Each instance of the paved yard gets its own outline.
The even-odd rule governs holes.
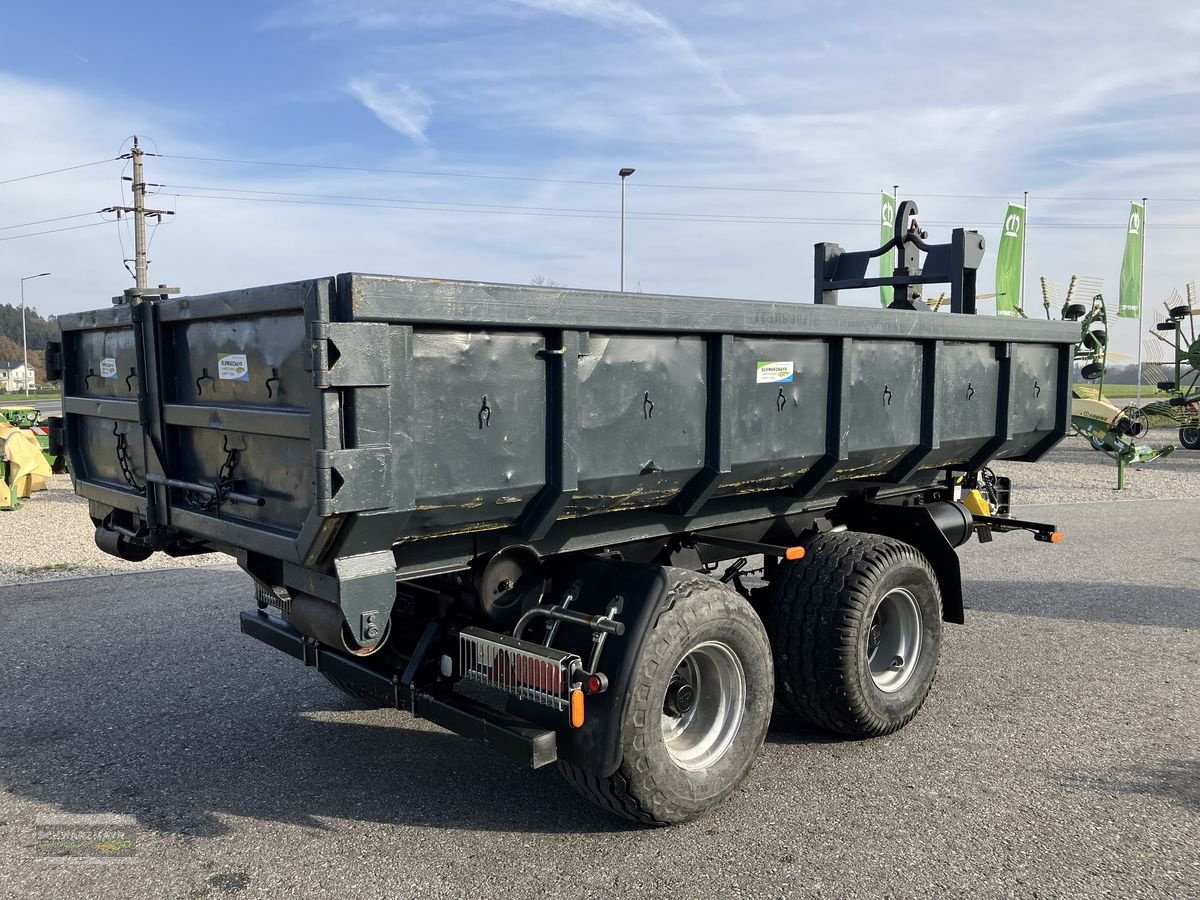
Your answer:
[[[311,670],[238,634],[235,614],[251,604],[247,580],[237,571],[196,569],[0,587],[0,659],[0,895],[19,897],[335,897],[894,896],[1186,896],[1200,883],[1200,518],[1195,500],[1051,505],[1022,511],[1058,523],[1069,540],[1053,548],[1018,534],[963,549],[969,624],[949,629],[939,678],[924,710],[908,728],[890,738],[850,743],[775,723],[757,769],[730,802],[696,823],[655,832],[627,826],[580,801],[552,771],[528,771],[401,712],[359,711]],[[137,847],[133,858],[106,865],[55,864],[33,858],[37,818],[61,813],[129,815]]]

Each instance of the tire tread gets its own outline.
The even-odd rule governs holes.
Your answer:
[[[898,722],[875,715],[867,706],[857,681],[848,676],[847,658],[857,654],[857,622],[870,600],[870,585],[892,566],[911,562],[925,569],[936,586],[936,580],[924,556],[911,545],[880,535],[851,532],[817,534],[807,545],[806,559],[781,565],[772,584],[772,599],[765,616],[775,656],[777,702],[800,722],[853,737],[881,736],[899,729],[916,715],[920,703]]]
[[[558,766],[564,777],[583,797],[615,815],[646,825],[662,827],[683,822],[696,817],[701,811],[686,809],[670,802],[663,793],[652,789],[640,796],[633,786],[646,783],[645,775],[651,766],[646,758],[632,759],[626,754],[615,772],[608,776],[599,776],[560,759]],[[714,591],[714,586],[724,588],[709,577],[679,571],[664,603],[660,619],[647,639],[646,652],[654,659],[654,644],[671,644],[673,634],[685,630],[685,621],[693,626],[711,618],[738,615],[750,608],[745,600],[730,590]],[[643,666],[629,686],[630,695],[636,697],[641,691],[649,692],[657,665]],[[679,616],[665,615],[678,607]],[[694,603],[683,602],[694,597],[701,601]]]

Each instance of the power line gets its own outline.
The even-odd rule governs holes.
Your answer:
[[[103,220],[96,222],[62,228],[30,233],[19,235],[0,238],[0,242],[9,241],[38,236],[100,226],[101,225],[114,224],[120,220],[112,219],[114,220]]]
[[[177,190],[218,191],[223,193],[268,195],[272,197],[294,197],[327,200],[339,200],[362,201],[372,203],[418,204],[414,207],[405,206],[400,208],[423,208],[429,206],[464,208],[455,211],[483,211],[498,210],[514,212],[539,212],[595,214],[600,218],[612,218],[618,215],[618,210],[587,208],[565,207],[546,207],[506,204],[473,203],[462,201],[446,201],[354,195],[325,194],[257,189],[247,189],[208,185],[201,186],[189,185],[162,184],[157,187]],[[696,217],[739,220],[745,219],[790,222],[808,222],[825,223],[828,219],[747,214],[698,213],[678,213],[666,211],[650,211],[636,215],[651,215],[665,217]],[[260,197],[230,197],[224,199],[267,199]],[[185,194],[176,194],[173,196],[200,196]]]
[[[577,179],[562,179],[483,173],[411,170],[376,167],[291,162],[166,154],[154,154],[166,159],[238,165],[403,175],[415,177],[476,179],[521,182],[613,187],[617,181]],[[629,183],[632,189],[654,189],[831,196],[876,196],[879,191],[767,186],[711,185],[638,181]],[[1041,201],[1062,202],[1127,202],[1132,198],[1121,196],[1043,195],[1031,190],[1030,195]],[[1001,200],[1014,198],[1015,193],[1001,194],[951,193],[914,191],[917,196],[935,199]],[[72,171],[123,159],[116,157],[0,180],[1,185]],[[1158,202],[1200,203],[1200,198],[1155,196],[1148,199]]]
[[[339,199],[339,195],[313,195],[283,192],[256,192],[288,195],[255,197],[175,192],[165,196],[235,202],[280,203],[314,207],[334,207],[470,214],[505,215],[602,220],[614,220],[620,217],[616,211],[563,208],[501,207],[468,208],[472,204],[454,204],[441,201],[406,201],[395,203],[386,198],[356,197],[348,199],[369,202],[349,202]],[[772,217],[693,213],[657,213],[629,213],[626,218],[644,221],[743,224],[796,225],[853,225],[876,224],[877,220],[868,218]],[[1125,223],[1039,222],[1030,229],[1125,229]],[[965,224],[961,222],[926,221],[922,224],[934,227],[969,227],[982,230],[997,230],[1001,225],[990,223]],[[1146,226],[1160,229],[1200,229],[1200,223],[1153,223]],[[443,205],[432,207],[407,204],[435,202]],[[292,199],[293,196],[330,199]]]
[[[436,178],[462,178],[541,183],[615,187],[619,182],[603,180],[563,179],[484,173],[422,171],[361,166],[287,162],[268,160],[252,160],[222,157],[189,156],[161,154],[161,158],[223,164],[386,174]],[[855,190],[769,186],[704,185],[696,184],[648,182],[644,181],[630,182],[630,188],[638,189],[651,188],[657,189],[840,196],[876,196],[881,192]],[[939,199],[969,199],[992,200],[1011,199],[1023,192],[1001,194],[948,193],[913,191],[916,196]],[[1041,201],[1068,202],[1127,202],[1132,198],[1119,196],[1093,196],[1041,195],[1031,190],[1030,195]],[[1174,197],[1149,197],[1158,202],[1200,202],[1197,198]]]
[[[434,172],[325,164],[310,164],[270,161],[160,154],[161,158],[192,161],[291,168],[362,172],[381,174],[394,174],[421,177],[454,177],[529,182],[567,184],[612,186],[616,182],[541,178],[526,176],[517,176],[471,173]]]
[[[1,180],[0,185],[8,184],[12,183],[76,170],[115,161],[115,158],[110,158],[42,172]]]
[[[55,222],[96,215],[96,211],[92,211],[78,214],[62,216],[18,224],[10,225],[0,226],[0,231],[9,230],[51,223]]]
[[[614,181],[546,178],[485,173],[439,172],[342,165],[297,163],[276,161],[161,154],[162,158],[192,161],[240,165],[357,172],[439,178],[466,178],[509,181],[613,187],[618,183]],[[805,194],[816,195],[875,196],[879,191],[859,191],[804,188],[762,187],[743,187],[727,185],[704,185],[661,183],[639,181],[629,186],[640,189],[649,188],[680,190],[693,190]],[[1009,195],[997,195],[989,199],[1003,199]],[[939,195],[947,198],[960,195]]]

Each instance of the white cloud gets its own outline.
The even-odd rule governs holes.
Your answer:
[[[609,28],[647,35],[658,45],[674,55],[693,68],[702,72],[728,99],[739,100],[738,95],[728,83],[718,67],[702,56],[690,39],[664,16],[650,11],[644,6],[631,0],[509,0],[515,4],[537,10],[583,19]]]
[[[382,121],[387,126],[419,143],[426,142],[425,130],[432,115],[432,101],[420,91],[406,83],[378,77],[354,79],[347,86],[347,90]]]

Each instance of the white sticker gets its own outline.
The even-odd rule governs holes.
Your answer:
[[[117,368],[115,358],[105,358],[100,361],[100,377],[107,379],[117,378]]]
[[[759,361],[757,365],[757,384],[773,384],[792,383],[794,374],[794,361]]]
[[[246,354],[218,354],[218,376],[222,380],[249,381],[249,370]]]

